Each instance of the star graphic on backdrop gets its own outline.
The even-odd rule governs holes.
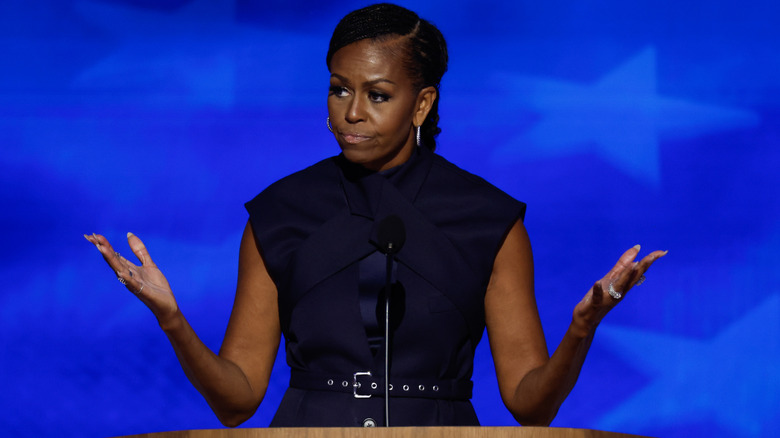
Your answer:
[[[604,345],[612,349],[628,363],[647,374],[653,380],[599,420],[598,428],[616,430],[629,424],[633,427],[654,428],[674,427],[681,422],[712,421],[733,432],[733,436],[747,435],[756,436],[762,432],[762,425],[772,420],[780,410],[780,377],[777,372],[780,359],[780,295],[774,293],[757,307],[732,323],[713,338],[705,340],[690,339],[607,325],[600,327],[598,336],[605,340]]]
[[[750,111],[695,103],[659,95],[656,84],[656,61],[654,48],[647,48],[593,84],[585,85],[545,79],[513,76],[503,77],[499,80],[507,85],[508,100],[517,100],[519,104],[540,114],[541,119],[526,132],[496,149],[492,157],[499,162],[510,162],[522,157],[545,157],[586,152],[592,152],[634,177],[650,184],[659,182],[659,140],[696,136],[725,129],[747,126],[757,123],[758,117]]]

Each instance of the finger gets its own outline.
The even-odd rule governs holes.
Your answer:
[[[594,285],[592,289],[592,304],[597,307],[600,306],[603,301],[604,293],[603,287],[601,281],[597,281]]]
[[[95,234],[94,233],[90,236],[86,236],[89,241],[93,243],[109,264],[111,264],[111,261],[116,258],[116,253],[112,246],[104,236]]]
[[[631,289],[641,277],[644,271],[640,271],[641,267],[639,262],[634,261],[641,248],[640,244],[635,246],[625,252],[620,258],[616,264],[607,276],[610,280],[610,284],[615,291],[623,295]]]
[[[94,233],[90,235],[85,234],[82,236],[86,237],[84,238],[94,245],[99,248],[101,244],[97,234]]]
[[[655,251],[642,258],[642,260],[638,262],[634,269],[630,284],[631,286],[636,285],[639,280],[654,262],[668,253],[668,251]]]
[[[138,258],[143,266],[156,266],[152,260],[149,254],[147,249],[141,239],[136,236],[132,233],[128,232],[127,235],[128,242],[132,251]]]
[[[94,236],[89,235],[85,234],[82,236],[91,243],[94,244],[96,243]]]
[[[94,244],[103,256],[116,275],[118,280],[129,290],[136,295],[140,296],[146,286],[142,280],[137,266],[127,260],[114,250],[108,241],[103,235],[91,234],[93,235],[84,235],[85,239]]]
[[[620,275],[624,273],[626,269],[632,267],[635,259],[640,250],[640,245],[636,245],[623,253],[614,266],[608,273],[605,277],[614,282]]]
[[[117,279],[130,291],[136,295],[140,295],[145,287],[145,282],[141,278],[138,272],[135,267],[130,267],[127,271],[121,272],[117,272]]]
[[[109,263],[114,269],[116,275],[119,282],[123,284],[128,290],[137,295],[138,295],[143,291],[145,283],[140,268],[116,252],[113,260],[117,260],[118,264]]]
[[[633,262],[626,266],[618,273],[616,277],[612,279],[611,283],[616,292],[623,294],[628,291],[633,283],[634,275],[636,272],[637,262]],[[636,278],[638,279],[638,275]]]
[[[115,251],[109,242],[104,236],[95,234],[91,236],[85,236],[88,240],[94,244],[100,252],[105,260],[118,277],[122,274],[126,274],[129,278],[129,269],[137,267],[135,265],[124,258],[119,252]],[[127,280],[123,277],[122,277],[125,281]]]
[[[638,263],[637,270],[642,273],[646,272],[653,263],[660,258],[666,255],[669,251],[654,251],[646,256]]]

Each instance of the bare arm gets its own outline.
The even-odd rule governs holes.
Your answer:
[[[152,260],[140,239],[133,235],[128,235],[129,246],[143,264],[136,266],[117,254],[102,235],[84,236],[99,249],[108,263],[131,291],[152,310],[169,339],[187,377],[205,398],[221,422],[227,426],[237,426],[252,416],[264,397],[280,339],[280,327],[277,305],[277,291],[267,272],[249,222],[244,231],[240,248],[238,281],[235,301],[224,340],[218,356],[202,343],[182,314],[164,277]]]
[[[637,246],[625,252],[612,270],[589,290],[581,302],[576,305],[571,324],[551,358],[548,354],[534,296],[532,251],[523,223],[517,222],[509,233],[496,258],[486,297],[486,322],[502,399],[518,422],[524,425],[549,425],[576,382],[599,322],[618,301],[603,292],[609,283],[617,290],[627,292],[655,260],[666,253],[659,251],[653,252],[637,263],[633,261],[639,250]]]

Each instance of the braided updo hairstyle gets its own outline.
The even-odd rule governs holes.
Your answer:
[[[332,57],[339,49],[363,39],[369,39],[380,41],[398,36],[404,37],[401,45],[405,67],[418,91],[431,85],[437,89],[437,96],[421,128],[421,143],[433,151],[436,145],[435,137],[442,131],[438,126],[439,117],[438,113],[439,91],[440,82],[447,69],[448,57],[446,43],[442,34],[433,24],[419,17],[416,13],[400,6],[385,3],[368,6],[350,13],[338,23],[331,38],[326,60],[329,70]]]

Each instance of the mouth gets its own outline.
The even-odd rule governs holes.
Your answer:
[[[351,133],[339,132],[340,135],[346,143],[353,144],[357,144],[368,140],[372,137],[356,133]]]

